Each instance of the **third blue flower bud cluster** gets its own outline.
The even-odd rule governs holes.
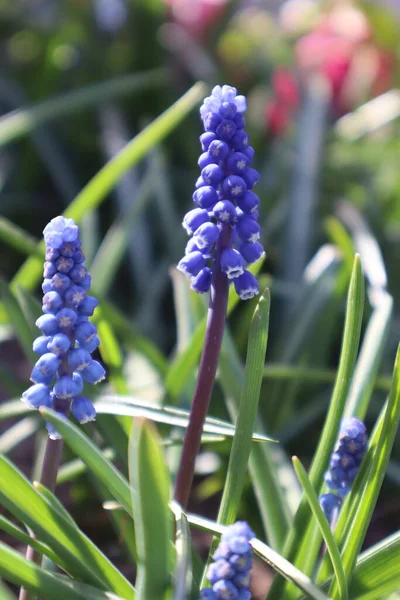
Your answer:
[[[52,220],[43,231],[46,247],[46,261],[44,265],[44,273],[42,309],[44,314],[37,319],[36,326],[43,332],[33,343],[33,351],[40,356],[31,373],[31,380],[34,384],[23,395],[22,399],[30,408],[50,407],[66,417],[70,409],[73,415],[81,424],[95,419],[95,409],[89,400],[82,395],[84,383],[96,383],[105,378],[105,371],[101,364],[92,358],[91,354],[99,345],[96,326],[88,321],[98,303],[94,297],[87,294],[91,283],[91,278],[84,265],[85,256],[82,251],[78,228],[72,219],[66,219],[60,216]],[[48,424],[49,435],[55,439],[61,436]]]
[[[245,130],[244,113],[246,109],[246,101],[244,96],[237,95],[236,89],[227,85],[214,87],[211,96],[205,99],[200,111],[205,131],[200,137],[203,152],[198,161],[201,172],[193,197],[196,208],[188,212],[184,218],[183,225],[189,235],[193,236],[187,245],[184,258],[180,261],[178,268],[191,279],[191,288],[199,293],[207,292],[210,288],[215,249],[224,229],[232,228],[232,243],[221,249],[220,262],[221,269],[234,284],[237,293],[243,299],[251,298],[258,293],[258,284],[253,275],[245,268],[247,264],[256,262],[265,252],[259,241],[260,231],[258,220],[259,197],[252,191],[260,175],[251,165],[255,151],[249,144],[249,138]]]
[[[215,562],[211,563],[207,572],[207,578],[212,585],[212,588],[206,588],[201,591],[200,600],[251,600],[250,583],[250,571],[252,567],[252,549],[249,541],[256,536],[247,523],[238,521],[234,524],[227,527],[221,538],[221,542],[213,556]]]
[[[325,474],[325,482],[332,492],[320,496],[320,504],[328,520],[332,520],[334,511],[337,511],[340,507],[342,497],[346,495],[349,491],[358,471],[366,451],[368,439],[365,425],[361,421],[356,418],[351,418],[343,423],[341,427],[338,441],[334,451],[331,456],[329,469]]]

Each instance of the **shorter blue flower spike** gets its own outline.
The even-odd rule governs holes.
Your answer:
[[[40,357],[33,368],[31,378],[34,383],[22,396],[22,400],[31,408],[37,409],[43,406],[51,408],[66,418],[70,410],[73,416],[82,424],[95,419],[95,409],[89,400],[81,395],[85,383],[96,383],[105,378],[105,371],[101,364],[91,358],[91,354],[99,345],[96,326],[87,320],[92,315],[98,303],[96,299],[86,293],[90,286],[91,278],[83,263],[85,259],[79,237],[79,229],[72,219],[66,219],[60,216],[52,220],[45,228],[44,235],[46,246],[46,261],[44,265],[43,300],[43,315],[37,319],[36,324],[43,334],[37,337],[33,344],[33,349]],[[47,423],[50,438],[57,439],[61,437],[52,425]]]
[[[209,290],[211,281],[208,274],[212,272],[214,261],[219,252],[214,253],[223,232],[232,229],[232,245],[224,245],[224,255],[219,265],[230,281],[234,283],[236,291],[242,299],[249,299],[258,294],[258,285],[254,276],[250,279],[245,270],[246,264],[254,263],[264,255],[264,250],[258,241],[260,237],[260,228],[258,224],[258,209],[260,202],[258,196],[251,191],[259,178],[259,174],[251,165],[255,152],[249,145],[249,137],[244,130],[245,124],[244,113],[246,109],[246,98],[237,94],[237,90],[233,86],[215,86],[210,96],[205,99],[200,109],[200,113],[205,131],[200,137],[202,151],[198,163],[202,173],[196,183],[196,190],[192,196],[197,208],[188,212],[183,221],[183,225],[189,235],[193,236],[185,250],[186,257],[180,261],[178,268],[191,279],[191,288],[200,294]],[[204,264],[195,266],[191,258],[185,258],[193,252],[200,252],[203,256]],[[236,281],[244,276],[240,283]]]
[[[332,492],[319,497],[320,504],[329,521],[334,517],[334,511],[339,509],[341,502],[341,497],[345,496],[350,490],[364,456],[367,448],[368,438],[365,425],[359,419],[352,418],[342,423],[340,430],[338,441],[330,459],[329,469],[324,475],[325,483]]]
[[[200,594],[200,600],[210,600],[214,599],[221,600],[251,600],[250,583],[250,571],[252,567],[252,550],[249,541],[255,537],[254,533],[246,522],[237,522],[226,528],[219,545],[213,556],[215,562],[211,563],[207,572],[207,578],[212,585],[212,588],[203,589]]]

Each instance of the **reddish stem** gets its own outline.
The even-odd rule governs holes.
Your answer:
[[[226,319],[229,287],[229,282],[226,276],[220,269],[220,257],[223,250],[231,246],[231,236],[232,232],[230,226],[225,226],[217,242],[210,294],[210,302],[208,312],[205,339],[188,425],[186,430],[180,462],[175,484],[175,500],[186,510],[194,475],[195,461],[200,448],[202,432],[210,401],[215,379]]]

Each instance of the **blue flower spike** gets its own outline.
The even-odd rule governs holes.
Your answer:
[[[221,538],[221,542],[213,556],[214,561],[209,567],[207,574],[207,578],[212,585],[212,588],[206,588],[200,591],[200,600],[250,600],[252,596],[250,590],[250,572],[253,562],[250,541],[255,535],[247,523],[239,521],[234,524],[227,527]]]
[[[88,321],[99,302],[95,298],[87,294],[90,284],[90,277],[83,264],[85,258],[82,252],[78,226],[72,220],[60,216],[53,219],[44,230],[44,237],[46,245],[46,261],[44,265],[43,302],[43,314],[36,322],[36,326],[43,332],[33,343],[33,351],[40,356],[32,370],[31,379],[34,384],[22,394],[22,399],[32,410],[44,407],[52,408],[65,418],[71,413],[78,422],[83,423],[94,420],[96,416],[94,405],[85,397],[81,396],[84,381],[88,383],[96,383],[105,378],[105,371],[102,365],[93,359],[91,354],[99,345],[96,326]],[[51,424],[46,424],[50,439],[60,439],[60,435]]]
[[[335,514],[339,509],[342,501],[342,497],[349,493],[352,484],[356,476],[367,449],[368,438],[366,428],[363,422],[354,417],[343,422],[340,431],[338,441],[330,459],[329,469],[325,474],[325,482],[331,493],[324,494],[319,498],[320,504],[327,518],[330,522],[335,519]]]
[[[259,293],[257,280],[245,267],[259,260],[264,254],[264,249],[259,242],[260,228],[257,222],[258,216],[259,198],[252,190],[259,178],[259,173],[250,166],[255,152],[249,144],[249,138],[245,130],[246,98],[238,94],[234,87],[226,85],[214,87],[210,96],[205,99],[200,109],[200,113],[205,131],[200,137],[202,152],[198,162],[201,172],[193,197],[196,208],[189,211],[183,219],[183,226],[192,238],[187,246],[186,255],[178,264],[178,269],[191,279],[191,288],[200,294],[209,291],[211,283],[211,273],[216,262],[218,240],[222,238],[227,228],[231,230],[232,242],[225,248],[217,265],[225,274],[241,299],[250,299]]]

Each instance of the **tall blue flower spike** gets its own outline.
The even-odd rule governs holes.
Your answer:
[[[200,109],[205,131],[200,137],[202,151],[198,163],[201,170],[193,197],[196,207],[185,215],[183,225],[187,232],[192,237],[187,244],[184,258],[178,263],[178,269],[191,279],[191,288],[198,293],[204,293],[210,289],[216,244],[228,227],[232,230],[232,243],[223,249],[220,259],[220,266],[241,299],[249,299],[258,294],[258,283],[254,276],[246,269],[246,265],[257,261],[264,255],[264,249],[259,242],[260,232],[258,217],[259,198],[252,190],[259,178],[259,174],[251,165],[255,151],[249,144],[249,137],[245,131],[244,113],[246,109],[246,98],[238,94],[234,87],[225,85],[214,87],[211,96],[205,99]]]
[[[251,600],[250,583],[250,571],[253,563],[251,546],[249,542],[255,535],[247,523],[238,521],[234,524],[227,527],[221,538],[221,542],[213,556],[214,560],[209,567],[207,573],[207,578],[212,585],[212,588],[206,588],[201,591],[200,596],[200,600]]]
[[[87,293],[90,288],[91,278],[84,265],[85,257],[81,250],[78,227],[73,220],[60,216],[53,219],[43,231],[46,247],[46,261],[44,265],[44,279],[42,287],[44,293],[42,309],[44,314],[37,319],[36,326],[43,332],[33,343],[33,351],[40,356],[31,373],[31,381],[35,384],[22,394],[22,400],[31,408],[49,407],[67,417],[70,411],[78,422],[83,423],[94,420],[96,415],[94,407],[90,401],[82,395],[84,383],[96,383],[105,378],[105,370],[100,363],[92,359],[91,354],[99,345],[96,326],[88,321],[99,302]],[[58,440],[61,436],[49,422],[47,426],[50,438]]]
[[[339,438],[334,451],[331,455],[329,469],[325,474],[325,481],[331,492],[320,496],[320,504],[328,520],[331,521],[334,516],[334,511],[338,511],[341,505],[342,497],[348,493],[355,478],[367,449],[368,438],[365,425],[359,420],[353,417],[342,424],[340,431]]]

